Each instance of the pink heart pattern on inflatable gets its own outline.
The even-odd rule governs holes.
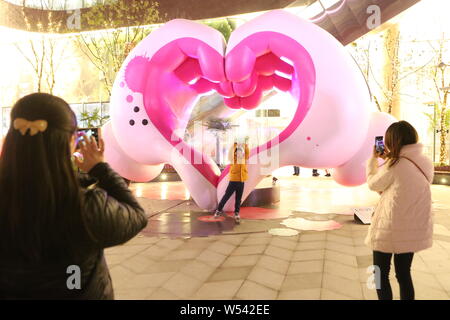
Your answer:
[[[171,21],[154,31],[133,50],[124,62],[115,82],[111,98],[111,120],[104,128],[107,161],[123,176],[133,181],[149,181],[160,173],[164,163],[170,163],[178,172],[199,207],[207,209],[214,209],[228,182],[228,168],[221,173],[212,159],[182,140],[192,109],[201,95],[214,91],[223,96],[225,104],[231,108],[251,110],[258,107],[264,92],[274,88],[291,94],[298,104],[292,122],[275,138],[251,150],[248,168],[249,178],[245,185],[243,200],[269,172],[286,165],[321,168],[334,168],[335,180],[344,185],[357,185],[365,182],[365,170],[362,164],[369,158],[375,136],[383,135],[388,125],[396,120],[388,115],[373,112],[368,91],[362,74],[343,46],[324,30],[287,12],[276,10],[262,15],[234,30],[227,45],[219,32],[207,26],[191,21],[179,19]],[[232,207],[234,199],[230,199],[225,208]]]

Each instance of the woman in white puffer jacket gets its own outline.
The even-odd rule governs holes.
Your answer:
[[[383,300],[392,300],[392,292],[389,280],[389,273],[393,253],[396,276],[400,287],[400,296],[401,300],[414,299],[414,290],[410,270],[414,253],[432,247],[433,224],[431,204],[431,194],[430,185],[433,179],[434,169],[431,160],[422,153],[423,146],[418,143],[418,136],[416,130],[407,121],[400,121],[391,125],[387,130],[385,136],[386,151],[381,155],[374,148],[374,156],[368,161],[367,170],[367,181],[370,189],[381,194],[380,200],[375,210],[365,243],[373,250],[373,257],[376,274],[378,299]],[[378,158],[386,159],[385,163],[380,168],[378,164]]]

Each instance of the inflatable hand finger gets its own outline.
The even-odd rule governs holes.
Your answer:
[[[252,57],[246,65],[245,72],[229,74],[227,69],[227,78],[244,84],[255,72],[264,91],[275,87],[280,90],[290,92],[296,106],[296,111],[291,123],[276,137],[267,143],[252,150],[248,165],[249,177],[245,185],[243,200],[255,188],[258,183],[272,171],[280,167],[291,165],[314,168],[340,168],[336,181],[345,185],[362,184],[365,180],[365,170],[361,171],[361,165],[370,155],[374,139],[369,135],[385,131],[390,122],[375,121],[369,133],[369,126],[372,110],[369,93],[360,70],[341,44],[325,31],[313,24],[281,11],[273,11],[256,18],[234,31],[227,47],[226,64],[238,64],[239,56]],[[218,189],[218,199],[222,197],[228,183],[227,169],[220,178]],[[246,101],[247,97],[235,97],[231,107],[248,108]],[[232,197],[224,208],[231,211],[235,201]],[[359,170],[351,170],[353,163]],[[371,139],[372,145],[366,145]],[[351,168],[344,173],[344,168]],[[256,103],[252,102],[251,107]]]
[[[221,174],[211,159],[200,151],[193,148],[181,139],[193,108],[199,96],[214,90],[223,96],[225,104],[233,109],[253,109],[257,107],[266,91],[276,89],[290,93],[297,107],[291,123],[276,137],[267,143],[252,150],[248,165],[249,177],[245,187],[243,200],[264,176],[281,166],[296,165],[307,167],[346,168],[365,157],[364,149],[371,133],[386,129],[384,123],[376,130],[369,129],[371,111],[369,94],[361,73],[340,43],[322,29],[287,12],[279,10],[264,14],[233,31],[225,51],[225,43],[220,33],[206,26],[186,20],[175,20],[166,24],[148,36],[129,54],[118,74],[111,99],[111,133],[118,149],[116,153],[110,152],[116,159],[114,166],[119,167],[130,176],[144,180],[150,176],[149,166],[159,166],[167,162],[175,167],[197,204],[202,208],[213,209],[222,195],[228,181],[228,168]],[[349,184],[360,171],[339,175],[339,183]],[[133,165],[123,164],[129,160]]]

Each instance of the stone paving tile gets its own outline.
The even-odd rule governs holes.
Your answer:
[[[157,288],[159,289],[155,289],[155,291],[147,297],[147,299],[152,300],[176,300],[180,299],[179,297],[170,291],[166,289],[162,288]]]
[[[253,268],[247,279],[257,283],[278,291],[280,288],[284,280],[285,276],[258,266]]]
[[[365,241],[366,236],[361,236],[359,237],[354,237],[353,240],[353,244],[356,246],[361,246],[359,247],[366,246]]]
[[[193,260],[188,263],[181,268],[180,272],[184,274],[192,277],[197,279],[201,281],[204,281],[209,278],[212,273],[214,272],[215,268],[212,267],[203,262],[197,260]]]
[[[369,248],[366,246],[355,246],[355,255],[358,256],[362,256],[373,255],[373,251]]]
[[[363,292],[363,296],[365,300],[378,300],[378,298],[377,294],[376,289],[370,289],[368,288],[366,283],[362,283],[361,286],[361,288]]]
[[[253,266],[248,266],[250,267],[239,267],[221,268],[215,269],[208,279],[208,282],[213,282],[231,280],[239,280],[246,279],[250,273],[253,268]]]
[[[277,298],[278,292],[274,290],[261,285],[256,283],[252,281],[246,280],[241,287],[237,293],[235,298],[247,300],[274,300]]]
[[[244,256],[230,256],[226,259],[222,265],[222,267],[226,268],[231,267],[241,267],[254,266],[257,262],[259,258],[259,255],[248,255]]]
[[[371,271],[372,269],[369,270],[368,268],[358,268],[359,277],[359,281],[362,283],[367,283],[367,281],[370,281],[374,279],[373,277],[372,279],[373,273],[373,271]]]
[[[448,261],[450,258],[449,254],[446,250],[441,247],[435,247],[435,246],[431,248],[423,251],[418,252],[417,255],[421,257],[422,259],[428,263],[432,263],[435,261]]]
[[[192,249],[188,250],[176,250],[172,251],[165,256],[164,256],[163,260],[185,260],[194,259],[204,250],[200,249]]]
[[[300,237],[299,242],[318,241],[325,241],[326,239],[326,233],[322,232],[316,232],[312,233],[303,233],[298,237]]]
[[[320,288],[314,288],[312,289],[303,289],[287,291],[281,291],[278,296],[277,300],[320,300],[321,290]]]
[[[273,236],[267,232],[259,232],[257,233],[252,233],[248,235],[248,238],[254,238],[252,239],[261,238],[268,238],[270,239],[274,237],[275,236]],[[296,238],[294,237],[289,237],[292,238]]]
[[[184,244],[184,241],[177,239],[160,239],[162,240],[158,241],[158,246],[163,248],[167,248],[168,249],[173,250]]]
[[[340,223],[343,223],[343,227],[340,229],[333,230],[329,231],[325,231],[327,232],[327,237],[330,235],[342,236],[351,238],[352,236],[353,238],[353,232],[351,228],[349,228],[349,225],[344,222],[341,221]]]
[[[341,244],[353,246],[353,239],[354,238],[345,236],[332,234],[327,234],[327,241],[330,242],[330,241],[333,242]]]
[[[323,276],[322,287],[338,294],[353,298],[354,299],[363,299],[363,295],[361,286],[359,280],[352,280],[346,279],[342,277],[326,273]]]
[[[153,293],[155,292],[156,288],[148,287],[146,288],[142,288],[138,290],[132,289],[119,289],[114,291],[115,300],[144,300]]]
[[[245,246],[262,245],[266,245],[271,242],[271,238],[267,237],[248,237],[248,238],[244,240],[241,244],[241,246]]]
[[[353,239],[358,238],[363,238],[363,239],[367,236],[368,230],[368,226],[362,225],[361,228],[363,229],[353,229],[352,232]]]
[[[323,268],[324,262],[321,260],[312,260],[310,261],[295,261],[291,262],[287,273],[289,275],[302,273],[306,273],[323,272]]]
[[[355,249],[353,245],[347,245],[336,243],[331,241],[327,241],[326,245],[326,249],[332,251],[339,252],[337,253],[342,253],[350,255],[355,255]]]
[[[285,249],[278,247],[274,247],[276,246],[269,245],[266,249],[264,253],[264,254],[287,261],[289,261],[291,258],[293,254],[293,251],[291,250]]]
[[[346,296],[342,294],[334,292],[328,289],[322,288],[321,290],[320,299],[323,300],[355,300],[354,298]]]
[[[280,291],[288,291],[302,289],[308,289],[321,288],[322,280],[322,273],[318,272],[314,273],[301,274],[289,275],[286,276]]]
[[[171,272],[166,272],[164,273],[140,274],[132,277],[122,284],[120,288],[127,289],[134,289],[139,290],[147,288],[156,288],[160,287],[177,273]]]
[[[181,273],[178,273],[174,275],[167,281],[161,286],[182,299],[187,299],[191,297],[201,286],[204,283],[190,276],[185,275]]]
[[[127,268],[136,273],[141,273],[149,267],[150,265],[155,264],[154,260],[151,259],[146,256],[140,255],[136,255],[122,262],[121,265]],[[109,261],[108,259],[107,257],[107,261]]]
[[[132,257],[133,257],[133,255],[119,254],[105,254],[105,258],[109,267],[113,267],[114,266],[122,263],[125,261],[126,261]],[[140,256],[139,254],[138,256]]]
[[[421,268],[420,272],[421,271],[431,272],[437,274],[445,273],[449,273],[450,271],[450,259],[446,260],[435,260],[429,261],[425,260],[425,261],[419,257],[414,257],[413,261],[413,265],[420,258],[421,263],[418,264]]]
[[[229,280],[227,281],[223,281],[207,282],[203,284],[198,291],[194,294],[192,298],[198,300],[211,300],[220,299],[231,300],[235,295],[245,280]]]
[[[159,259],[163,258],[168,255],[171,250],[167,248],[159,247],[158,245],[154,245],[149,248],[146,249],[139,254],[141,254],[147,256],[151,258]]]
[[[304,242],[299,242],[296,247],[296,251],[303,250],[311,250],[324,249],[326,245],[326,241],[306,241]]]
[[[416,285],[415,288],[415,299],[418,300],[448,300],[450,299],[450,295],[448,293],[441,289],[441,290],[433,288],[426,286],[421,287]]]
[[[135,275],[135,273],[128,269],[120,265],[119,265],[110,269],[110,274],[113,280],[113,285],[116,283],[122,283],[126,281]]]
[[[281,274],[285,274],[287,271],[289,266],[289,262],[286,261],[281,259],[266,255],[262,255],[256,265],[264,268]]]
[[[149,245],[157,243],[160,239],[161,238],[153,237],[149,237],[139,234],[134,238],[125,243],[124,245]]]
[[[358,267],[367,267],[373,265],[373,255],[371,254],[372,255],[360,256],[356,256],[356,260],[357,260]]]
[[[186,242],[177,248],[179,250],[184,250],[201,249],[205,249],[213,242],[207,241],[193,241],[195,238],[193,239],[188,239],[190,240]],[[197,238],[197,239],[201,239],[199,238]]]
[[[307,250],[295,251],[292,258],[292,261],[299,261],[318,260],[323,260],[325,255],[325,250],[321,249],[322,250]]]
[[[241,243],[247,238],[246,236],[236,235],[225,235],[221,237],[220,236],[220,241],[235,245],[239,245]]]
[[[281,237],[275,237],[271,240],[270,245],[273,246],[285,249],[292,250],[297,246],[297,242],[296,241],[292,241],[280,238]]]
[[[231,255],[245,255],[262,254],[265,250],[267,246],[265,245],[253,245],[249,246],[240,246],[235,250],[233,251]]]
[[[227,256],[215,252],[208,249],[206,249],[195,259],[201,261],[213,267],[217,267],[223,263],[223,262],[227,257]]]
[[[209,245],[208,249],[213,251],[224,255],[228,255],[232,253],[235,250],[236,246],[236,245],[231,244],[223,242],[222,242],[219,240]]]
[[[173,272],[177,272],[184,266],[192,260],[178,260],[175,262],[171,260],[163,260],[156,262],[153,264],[151,264],[145,268],[142,272],[143,273],[154,273]]]
[[[342,263],[347,265],[356,267],[358,266],[356,257],[357,256],[340,253],[335,251],[325,250],[324,254],[325,258],[325,259],[333,261]]]
[[[447,293],[450,293],[450,273],[446,273],[448,274],[436,274],[436,277],[441,286],[444,288]]]
[[[345,265],[338,262],[330,261],[326,260],[324,266],[324,271],[325,273],[345,278],[351,280],[359,281],[359,272],[358,268]]]
[[[127,255],[132,256],[145,250],[149,248],[149,245],[122,245],[120,246],[116,246],[111,248],[107,248],[105,251],[105,255],[114,254],[123,254]]]
[[[413,279],[413,283],[421,286],[435,288],[433,289],[443,290],[444,288],[437,279],[435,275],[427,272],[425,272],[413,270],[411,273],[412,279]]]

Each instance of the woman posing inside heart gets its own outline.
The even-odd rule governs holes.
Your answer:
[[[247,162],[249,158],[250,154],[247,141],[249,140],[247,138],[244,145],[239,144],[234,141],[234,145],[230,148],[229,155],[230,164],[229,183],[225,193],[220,202],[214,216],[217,217],[223,214],[223,208],[231,196],[236,192],[235,207],[234,216],[237,223],[240,223],[240,214],[239,216],[242,195],[244,190],[244,184],[248,177]]]

